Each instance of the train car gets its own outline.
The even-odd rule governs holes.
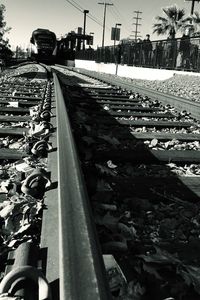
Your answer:
[[[34,31],[33,32],[30,40],[31,44],[31,58],[32,60],[36,60],[38,62],[50,63],[54,63],[56,58],[57,46],[57,41],[55,33],[47,29],[43,29],[39,28]]]

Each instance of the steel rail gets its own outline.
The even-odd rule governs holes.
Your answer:
[[[107,281],[102,257],[99,248],[89,206],[88,198],[86,190],[74,141],[67,112],[67,108],[62,93],[57,75],[53,73],[57,111],[58,161],[58,179],[59,223],[59,245],[60,253],[59,257],[60,299],[65,300],[84,300],[111,299]]]
[[[68,68],[68,69],[79,73],[85,75],[98,79],[109,84],[119,86],[123,89],[131,90],[135,92],[141,93],[149,97],[153,100],[154,99],[158,100],[164,104],[164,105],[169,104],[173,106],[178,110],[180,111],[185,110],[191,114],[191,117],[196,118],[194,119],[200,120],[200,103],[190,101],[189,99],[184,98],[164,93],[148,88],[143,87],[132,83],[124,82],[123,83],[122,78],[115,77],[112,75],[107,74],[103,73],[103,74],[98,72],[77,68],[71,67],[73,68]]]

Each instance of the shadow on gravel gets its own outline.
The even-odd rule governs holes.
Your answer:
[[[134,137],[134,128],[131,132],[129,126],[120,125],[111,114],[111,109],[105,111],[105,106],[100,104],[88,93],[90,89],[82,88],[79,84],[85,82],[72,76],[69,83],[65,88],[66,103],[74,132],[75,139],[80,156],[89,196],[92,203],[103,253],[114,254],[122,269],[128,282],[133,282],[141,295],[136,299],[143,300],[160,300],[171,296],[181,300],[198,300],[199,296],[192,287],[192,278],[188,279],[191,284],[186,283],[186,279],[176,267],[176,263],[180,265],[192,265],[200,268],[200,246],[199,237],[200,233],[199,198],[195,191],[200,189],[197,180],[187,177],[181,178],[171,171],[169,167],[154,156],[146,144]],[[134,233],[113,230],[117,220],[128,228],[134,228]],[[117,249],[115,242],[123,241],[125,249]],[[100,207],[101,203],[108,205],[108,212]],[[107,122],[101,122],[99,113],[104,113],[103,119]],[[66,85],[68,80],[63,80],[63,75],[61,81]],[[117,207],[117,211],[112,211],[110,207]],[[73,85],[76,79],[78,85]],[[138,163],[136,157],[141,157]],[[108,246],[111,240],[112,248]],[[103,221],[99,221],[100,214]],[[126,151],[126,156],[122,154]]]

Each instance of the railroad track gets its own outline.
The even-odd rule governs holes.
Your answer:
[[[17,297],[24,299],[83,299],[106,299],[108,291],[102,257],[98,252],[97,240],[87,203],[87,197],[78,160],[74,151],[74,145],[71,139],[72,135],[68,119],[64,100],[57,76],[44,66],[32,64],[27,64],[6,73],[1,78],[1,91],[0,98],[2,115],[0,115],[1,124],[0,133],[2,137],[0,153],[1,167],[1,188],[0,192],[1,200],[0,212],[1,220],[1,270],[0,299],[18,299]]]
[[[199,104],[193,106],[189,100],[162,94],[132,86],[117,78],[83,70],[67,70],[57,67],[61,81],[65,86],[69,113],[92,207],[97,230],[104,258],[112,254],[119,266],[116,277],[108,270],[112,294],[118,299],[166,299],[171,297],[175,299],[199,299],[199,291],[190,270],[199,273],[199,231],[198,227],[199,209],[199,162],[200,158],[199,145]],[[181,109],[177,112],[172,105]],[[186,285],[186,276],[189,280]]]
[[[47,70],[42,66],[33,64],[19,67],[2,77],[2,87],[0,91],[0,122],[0,126],[1,194],[0,212],[1,220],[1,269],[0,298],[4,299],[3,293],[9,293],[10,300],[20,295],[24,299],[138,299],[199,299],[199,269],[200,265],[199,252],[200,221],[199,217],[200,141],[200,126],[197,120],[197,108],[190,104],[190,114],[175,96],[172,105],[182,107],[179,113],[169,104],[159,104],[163,98],[168,103],[168,95],[151,94],[150,98],[148,93],[109,77],[94,78],[94,73],[89,77],[73,70],[57,66]]]

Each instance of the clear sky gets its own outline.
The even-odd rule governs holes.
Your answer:
[[[94,46],[99,45],[100,47],[102,40],[102,32],[103,14],[104,6],[97,3],[105,0],[30,0],[1,0],[0,3],[6,6],[5,20],[8,26],[12,28],[8,36],[11,46],[19,45],[23,47],[27,47],[32,31],[38,28],[47,28],[55,32],[58,38],[72,30],[76,31],[77,27],[83,27],[83,17],[84,19],[83,9],[88,9],[91,15],[87,15],[86,26],[86,33],[94,32]],[[190,15],[191,5],[191,1],[185,2],[185,0],[106,0],[107,3],[113,3],[113,6],[107,6],[105,40],[105,45],[112,45],[114,41],[111,41],[111,27],[114,27],[116,23],[121,23],[121,38],[126,38],[133,34],[132,30],[135,30],[134,19],[135,16],[134,11],[142,11],[141,18],[140,34],[143,39],[148,32],[151,36],[151,40],[158,39],[157,35],[152,35],[152,25],[155,16],[162,15],[162,8],[175,4],[180,8],[185,8],[186,14]],[[200,3],[196,2],[195,5],[195,11],[200,11]],[[72,6],[69,2],[73,3],[79,10]],[[95,22],[88,17],[91,17],[97,21]]]

